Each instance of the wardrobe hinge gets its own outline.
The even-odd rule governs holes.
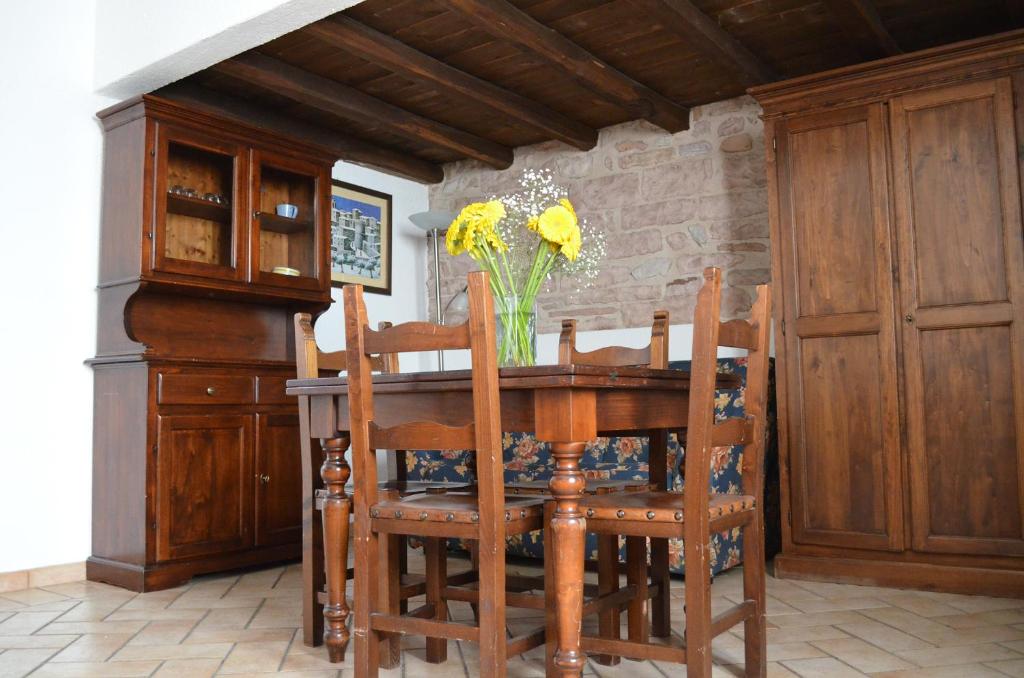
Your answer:
[[[785,321],[784,319],[780,321],[780,326],[781,334],[784,336],[786,332],[786,326]]]
[[[776,137],[773,136],[772,141],[772,149],[773,151],[777,150],[777,142]]]

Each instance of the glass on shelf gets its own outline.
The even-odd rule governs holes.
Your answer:
[[[284,276],[316,278],[316,242],[315,205],[316,177],[262,163],[260,170],[259,203],[260,207],[259,230],[259,267],[261,272]]]
[[[233,188],[234,156],[171,141],[168,145],[166,183],[166,214],[163,255],[167,258],[227,267],[233,266],[233,237],[231,199]]]

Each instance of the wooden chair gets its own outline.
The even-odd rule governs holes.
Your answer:
[[[686,568],[685,604],[685,647],[585,636],[582,645],[586,652],[686,663],[689,677],[708,678],[712,669],[711,639],[741,621],[745,624],[746,676],[765,676],[765,567],[763,549],[763,458],[768,380],[770,297],[768,285],[761,285],[749,319],[720,323],[721,273],[718,268],[707,268],[696,306],[685,466],[685,488],[683,492],[657,491],[604,494],[584,497],[581,502],[589,531],[607,535],[683,539]],[[743,528],[743,603],[711,618],[709,543],[712,534],[738,527]],[[740,347],[749,350],[745,398],[745,416],[714,424],[714,410],[718,346]],[[712,447],[742,445],[742,495],[717,493],[709,490]],[[629,553],[627,568],[646,569],[644,549]]]
[[[444,662],[449,639],[476,641],[480,646],[480,674],[504,677],[507,658],[542,644],[544,628],[514,639],[506,639],[505,537],[541,529],[543,501],[527,497],[504,498],[502,441],[494,311],[486,272],[473,272],[468,277],[469,320],[453,328],[415,321],[376,332],[369,329],[360,285],[344,287],[352,452],[355,469],[355,540],[357,569],[355,575],[355,674],[361,678],[377,676],[381,641],[396,634],[427,635],[427,661]],[[406,421],[388,421],[385,427],[374,420],[375,386],[371,375],[373,354],[469,348],[472,361],[473,420],[464,426],[452,426],[414,414]],[[477,484],[474,493],[427,494],[405,497],[382,497],[376,482],[376,448],[425,449],[471,449],[476,456]],[[379,578],[380,538],[395,535],[422,535],[426,540],[427,604],[402,616]],[[443,546],[448,537],[479,541],[479,588],[472,592],[479,607],[479,625],[447,622],[447,615],[446,556]],[[337,568],[328,571],[328,581],[339,572]]]
[[[323,545],[323,523],[319,514],[325,509],[340,512],[336,522],[344,526],[345,536],[339,548],[326,555],[346,566],[348,558],[347,528],[351,505],[344,486],[350,477],[350,469],[344,457],[346,449],[340,439],[320,441],[325,454],[322,462],[314,456],[313,443],[309,436],[308,398],[299,396],[303,503],[303,623],[305,644],[314,645],[323,637],[332,656],[343,659],[348,639],[347,630],[342,622],[340,634],[336,624],[334,635],[325,634],[325,614],[344,621],[350,612],[343,598],[348,579],[352,576],[352,568],[346,568],[344,578],[336,582],[342,601],[340,608],[324,610],[324,601],[330,594],[325,592],[325,556]],[[310,314],[297,312],[294,317],[297,378],[316,378],[323,372],[337,374],[347,370],[346,351],[322,352],[317,345]],[[396,479],[379,482],[380,490],[394,492],[402,496],[430,491],[443,491],[466,488],[465,484],[406,480],[405,451],[396,450],[397,464]],[[393,544],[390,553],[394,556],[392,565],[402,586],[397,595],[402,600],[425,593],[425,578],[407,575],[405,543]],[[371,357],[371,369],[381,373],[398,373],[398,354],[388,353]],[[391,327],[390,322],[380,322],[379,329]],[[317,478],[322,479],[327,488],[318,488]]]
[[[669,316],[668,311],[656,311],[653,318],[650,343],[642,348],[610,346],[587,352],[576,349],[576,320],[563,319],[559,342],[559,364],[567,364],[623,367],[636,366],[664,369],[668,368]],[[660,430],[649,433],[649,481],[606,479],[587,479],[586,494],[596,494],[653,489],[667,490],[667,435]],[[669,558],[667,539],[654,539],[652,543],[651,585],[644,587],[645,594],[654,600],[654,635],[665,636],[669,634],[668,612]],[[619,590],[619,547],[617,535],[598,535],[598,582],[596,591],[588,587],[588,595],[601,597]],[[647,640],[650,629],[645,612],[647,601],[635,597],[626,605],[631,639]],[[531,494],[550,499],[547,480],[529,480],[506,483],[506,494]],[[608,607],[601,615],[599,622],[601,637],[614,638],[619,637],[620,609]],[[642,537],[627,536],[627,552],[634,552],[646,546]],[[648,571],[627,572],[630,583],[639,594],[639,585],[632,580],[642,576],[646,583]],[[613,665],[618,663],[618,656],[593,656],[598,663]],[[554,652],[554,643],[549,641],[548,653]]]

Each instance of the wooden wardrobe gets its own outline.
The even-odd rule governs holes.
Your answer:
[[[1024,250],[1021,215],[1024,126],[1024,33],[1020,31],[801,78],[752,90],[765,112],[775,299],[784,550],[774,561],[779,576],[984,594],[1024,596]]]

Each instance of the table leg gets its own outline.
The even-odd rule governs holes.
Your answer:
[[[321,441],[325,451],[325,458],[321,471],[327,493],[323,505],[324,554],[327,589],[327,602],[324,608],[325,629],[324,638],[331,663],[343,661],[350,634],[345,623],[350,613],[346,598],[348,544],[349,536],[349,517],[351,510],[351,499],[346,495],[345,484],[350,476],[351,470],[343,455],[351,442],[347,434],[337,438]]]
[[[300,444],[302,465],[302,540],[303,606],[303,643],[308,646],[319,646],[323,641],[324,621],[323,606],[319,601],[319,596],[325,586],[323,536],[321,510],[317,505],[317,490],[321,487],[320,470],[323,461],[319,444],[315,445],[310,435],[308,397],[299,397]],[[314,460],[314,446],[317,453]]]
[[[558,646],[554,659],[557,675],[564,678],[581,676],[586,659],[581,648],[581,627],[583,600],[585,522],[578,503],[585,487],[585,479],[578,466],[586,443],[568,443],[552,443],[552,455],[555,461],[555,469],[548,486],[555,502],[555,510],[550,525],[555,543],[556,560],[554,566],[558,621]]]

